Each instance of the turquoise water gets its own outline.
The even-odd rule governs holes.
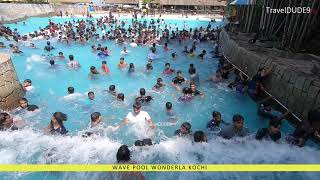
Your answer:
[[[249,137],[244,139],[226,140],[221,139],[206,131],[205,125],[211,118],[212,111],[216,110],[221,112],[223,119],[227,122],[231,122],[232,116],[237,113],[245,116],[245,125],[253,134],[260,128],[267,126],[267,121],[257,116],[257,104],[248,97],[227,88],[227,83],[217,84],[201,82],[198,89],[206,95],[204,99],[196,99],[190,103],[185,104],[176,100],[182,95],[169,85],[174,76],[163,76],[161,73],[166,62],[171,63],[171,67],[182,72],[183,76],[189,79],[188,70],[190,62],[194,64],[200,77],[200,81],[205,80],[217,70],[218,60],[207,55],[203,62],[198,59],[190,59],[181,53],[185,45],[191,46],[192,42],[181,45],[176,42],[170,42],[169,46],[174,51],[165,52],[162,46],[157,46],[157,53],[160,59],[153,61],[154,70],[150,73],[145,72],[145,67],[150,46],[140,46],[134,49],[128,45],[118,45],[111,41],[92,41],[84,45],[73,43],[68,45],[59,43],[54,40],[49,40],[56,49],[51,52],[56,56],[60,50],[67,56],[72,54],[82,67],[78,70],[67,70],[66,61],[56,60],[57,68],[51,68],[43,50],[46,40],[32,41],[39,49],[31,49],[26,47],[30,42],[18,45],[24,53],[20,55],[12,54],[12,60],[21,83],[24,79],[31,79],[34,89],[26,94],[29,103],[38,105],[42,111],[35,114],[26,114],[21,116],[27,123],[27,127],[17,132],[0,132],[0,164],[28,163],[116,163],[115,153],[121,144],[132,145],[142,133],[138,130],[134,129],[130,125],[115,132],[106,130],[103,136],[89,139],[80,138],[89,125],[91,113],[97,111],[102,113],[106,126],[113,126],[126,117],[127,113],[131,111],[134,100],[138,95],[140,88],[145,88],[154,99],[150,105],[143,107],[150,115],[154,122],[165,122],[167,118],[165,111],[165,102],[172,102],[174,111],[178,119],[178,123],[171,127],[157,127],[154,133],[154,141],[158,144],[147,148],[140,148],[132,147],[133,154],[132,158],[139,163],[204,163],[208,164],[223,163],[320,163],[318,146],[308,146],[304,148],[293,147],[284,143],[258,142]],[[166,173],[165,179],[211,179],[215,177],[221,179],[264,179],[299,178],[313,179],[317,177],[316,173],[303,174],[298,173],[172,173]],[[102,178],[104,174],[98,173],[11,173],[0,177],[4,179],[84,179],[91,177]],[[209,144],[194,145],[188,140],[173,137],[173,132],[185,121],[192,123],[192,131],[202,130],[208,133]],[[61,111],[69,115],[65,126],[69,131],[69,137],[60,137],[43,135],[42,130],[49,124],[52,113]],[[104,75],[101,71],[101,59],[91,52],[91,45],[100,43],[111,50],[111,55],[105,59],[111,71],[110,75]],[[36,30],[47,25],[48,18],[31,18],[26,21],[26,26],[21,23],[8,25],[12,28],[16,28],[22,34]],[[124,56],[126,63],[135,63],[135,73],[129,76],[126,70],[117,69],[123,46],[127,46],[130,53]],[[116,85],[117,91],[125,94],[125,103],[120,103],[104,91],[112,84]],[[163,93],[157,93],[151,90],[158,77],[162,77],[167,85]],[[65,98],[68,86],[74,86],[75,92],[83,94],[80,98],[73,100]],[[96,66],[101,73],[97,80],[92,80],[88,78],[90,66]],[[188,28],[207,27],[208,21],[195,21],[187,20]],[[199,54],[202,50],[211,51],[214,44],[208,43],[197,44],[197,49],[195,54]],[[285,120],[282,126],[283,137],[294,129],[293,128]],[[92,104],[88,104],[86,94],[90,91],[95,92],[96,98]],[[164,179],[163,174],[149,173],[147,177],[159,179]],[[166,20],[167,23],[176,24],[181,29],[183,20]],[[73,19],[57,18],[50,18],[57,23]],[[171,59],[171,52],[177,52],[178,57],[175,61]],[[48,152],[53,152],[54,156],[48,157]],[[6,45],[13,42],[4,41]],[[218,21],[216,27],[222,24]],[[1,52],[9,52],[2,49]]]

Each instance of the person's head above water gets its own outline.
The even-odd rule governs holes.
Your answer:
[[[138,115],[140,113],[141,107],[142,106],[140,102],[136,101],[133,105],[133,109],[135,114]]]
[[[124,101],[124,94],[123,93],[119,93],[117,96],[117,100],[120,101]]]
[[[189,122],[185,122],[181,125],[180,129],[180,133],[183,134],[190,134],[191,132],[191,127],[192,127],[190,123]]]
[[[169,69],[171,65],[169,64],[171,63],[166,63],[165,66],[166,69]]]
[[[203,131],[196,131],[194,134],[194,142],[198,142],[196,143],[201,142],[207,142],[207,137]]]
[[[46,45],[47,44],[49,47],[50,45],[50,41],[47,41]]]
[[[107,61],[102,61],[102,65],[106,65],[107,63]]]
[[[126,162],[130,161],[130,158],[131,154],[129,149],[127,145],[122,145],[118,150],[118,151],[116,155],[117,161],[118,163],[122,162]]]
[[[110,85],[109,87],[109,91],[113,92],[114,90],[115,92],[115,85]]]
[[[213,111],[212,113],[212,117],[214,121],[218,122],[221,121],[221,113],[217,111]]]
[[[63,121],[67,121],[67,115],[64,113],[60,112],[56,112],[54,113],[53,114],[53,115],[51,119],[51,123],[59,123],[57,124],[63,125]]]
[[[91,123],[96,125],[97,124],[101,122],[102,120],[102,118],[101,113],[97,112],[95,112],[91,114]]]
[[[234,127],[238,130],[242,130],[242,129],[244,126],[244,120],[243,116],[242,116],[238,114],[237,114],[233,116],[233,121]]]
[[[72,61],[74,60],[74,56],[73,55],[69,55],[69,60]]]
[[[185,95],[189,94],[189,88],[188,87],[184,87],[182,90],[183,94]]]
[[[134,64],[132,63],[129,64],[129,69],[134,69]]]
[[[68,89],[68,94],[73,94],[75,90],[74,91],[74,87],[68,87],[67,91]]]
[[[55,62],[52,58],[49,62],[52,67],[55,63]]]
[[[25,98],[21,98],[18,100],[19,106],[23,109],[24,109],[28,107],[28,100]]]
[[[144,88],[140,88],[139,92],[141,96],[144,96],[146,94],[146,90]]]
[[[88,91],[88,97],[90,100],[94,100],[95,99],[95,95],[94,92],[90,91],[89,93]]]
[[[166,102],[165,107],[166,105],[166,110],[168,111],[172,109],[172,103],[170,102]]]
[[[271,119],[269,122],[269,126],[268,124],[269,129],[271,132],[271,133],[275,134],[279,132],[280,132],[282,122],[281,124],[281,120],[275,119]]]
[[[29,79],[25,79],[24,82],[24,86],[31,86],[32,85],[32,81]]]
[[[98,72],[95,66],[91,66],[90,68],[90,72],[93,74],[98,74]]]

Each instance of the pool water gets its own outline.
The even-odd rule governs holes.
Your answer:
[[[47,44],[45,40],[32,41],[39,49],[31,49],[26,47],[30,42],[18,46],[24,53],[20,55],[12,54],[12,60],[21,83],[24,79],[31,79],[34,89],[26,94],[29,104],[37,104],[40,108],[40,112],[20,115],[27,123],[27,128],[14,132],[0,132],[0,164],[29,163],[116,163],[115,153],[121,144],[126,144],[132,147],[133,154],[132,158],[139,163],[203,163],[207,164],[224,163],[320,163],[320,154],[318,146],[310,145],[304,148],[299,148],[288,145],[283,141],[279,144],[270,142],[258,142],[253,138],[256,131],[260,128],[267,126],[267,121],[257,116],[257,104],[247,96],[228,89],[227,83],[217,84],[202,82],[217,71],[218,59],[212,58],[208,53],[203,61],[196,58],[191,59],[182,54],[183,47],[187,45],[191,47],[192,41],[181,45],[173,41],[169,43],[169,47],[174,49],[168,52],[164,51],[162,46],[157,46],[157,53],[160,58],[153,61],[153,72],[147,73],[145,69],[150,46],[140,46],[134,49],[128,45],[118,45],[111,41],[91,41],[84,45],[78,43],[62,44],[51,38],[51,43],[56,49],[52,51],[52,55],[58,55],[59,50],[63,52],[66,57],[72,54],[82,67],[78,70],[70,70],[66,68],[66,60],[56,60],[57,67],[53,68],[49,67],[47,55],[42,48]],[[168,127],[157,127],[154,132],[153,140],[156,144],[152,147],[138,148],[131,145],[145,132],[133,128],[129,125],[115,132],[105,130],[101,137],[89,138],[80,137],[90,125],[90,113],[98,111],[103,115],[105,126],[113,126],[125,118],[127,113],[131,111],[134,100],[139,94],[139,88],[145,88],[154,99],[149,105],[143,106],[143,110],[147,111],[155,123],[166,122],[168,118],[165,111],[165,102],[172,102],[174,111],[178,119],[177,125]],[[158,179],[211,179],[215,177],[221,179],[270,179],[293,178],[315,179],[318,174],[314,173],[170,173],[164,174],[148,173],[147,177]],[[197,98],[190,103],[182,103],[177,100],[182,95],[170,85],[175,75],[163,76],[162,71],[166,62],[170,63],[172,68],[182,71],[183,76],[190,80],[188,72],[189,64],[194,64],[200,77],[200,84],[197,88],[206,95],[204,99]],[[231,123],[233,114],[242,114],[245,119],[245,125],[254,135],[243,139],[224,140],[207,131],[206,124],[211,118],[211,113],[215,110],[221,112],[223,120]],[[1,175],[0,179],[81,179],[111,177],[102,173],[9,173]],[[197,145],[186,139],[173,137],[174,131],[179,128],[182,123],[186,121],[192,123],[192,131],[201,130],[206,131],[210,143]],[[67,137],[52,136],[44,135],[42,129],[48,126],[52,113],[60,111],[69,115],[65,125],[69,132]],[[48,18],[29,18],[24,26],[22,23],[7,25],[17,29],[22,34],[33,31],[48,24]],[[111,71],[110,75],[105,75],[101,70],[101,58],[91,52],[91,45],[100,43],[111,50],[111,56],[105,58]],[[135,63],[135,72],[129,76],[126,70],[119,70],[117,66],[124,46],[131,52],[124,56],[126,63]],[[116,85],[117,92],[125,93],[125,103],[119,103],[109,94],[105,92],[111,84]],[[151,91],[158,77],[162,77],[167,85],[164,92],[158,93]],[[76,93],[82,93],[81,97],[72,100],[65,98],[68,86],[73,86]],[[208,21],[187,20],[188,28],[207,27]],[[95,66],[101,73],[95,81],[88,78],[90,66]],[[203,50],[212,51],[213,43],[202,43],[197,45],[196,55]],[[283,137],[294,130],[285,120],[282,126]],[[95,99],[93,103],[88,104],[87,95],[89,91],[95,92]],[[181,30],[183,20],[165,20],[169,23],[176,24]],[[51,18],[52,22],[61,23],[74,19],[60,18]],[[178,56],[176,60],[171,59],[171,52],[177,52]],[[218,21],[214,25],[219,26],[223,23]],[[1,39],[7,45],[13,42],[8,42]],[[2,49],[1,52],[9,52]]]

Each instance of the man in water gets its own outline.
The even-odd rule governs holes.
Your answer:
[[[226,139],[230,139],[234,137],[244,137],[248,135],[249,133],[248,129],[244,127],[244,119],[241,115],[237,114],[233,116],[233,124],[228,126],[222,130],[219,134],[221,136]]]
[[[135,99],[136,102],[139,102],[143,104],[145,103],[149,103],[153,98],[150,96],[146,96],[145,93],[146,95],[146,90],[143,88],[141,88],[140,91],[140,96]]]
[[[262,140],[263,139],[267,140],[271,140],[275,142],[277,142],[281,137],[281,130],[280,132],[281,124],[281,120],[275,119],[273,119],[269,121],[269,123],[268,128],[263,128],[259,129],[257,133],[255,138],[258,140]]]
[[[206,126],[208,130],[212,131],[215,129],[213,128],[220,127],[221,124],[225,125],[229,125],[229,123],[228,123],[223,120],[222,121],[221,114],[221,113],[217,111],[213,111],[212,114],[212,120],[210,120],[207,124],[207,126]]]
[[[176,130],[174,133],[175,135],[180,137],[185,136],[191,136],[191,124],[187,122],[185,122],[181,125],[180,129]]]
[[[116,128],[117,129],[124,125],[131,123],[135,124],[133,125],[138,125],[138,129],[134,128],[137,130],[141,130],[141,125],[145,125],[146,122],[152,130],[153,128],[154,130],[155,126],[150,116],[146,111],[142,111],[141,108],[141,103],[139,102],[135,102],[133,105],[133,111],[128,113],[125,119],[122,121],[120,123]],[[144,131],[144,135],[147,135],[145,134],[149,131]],[[145,130],[147,130],[146,128]]]

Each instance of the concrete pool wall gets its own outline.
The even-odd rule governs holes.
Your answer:
[[[24,4],[4,3],[0,3],[0,22],[3,23],[11,23],[21,21],[27,19],[28,17],[39,16],[49,16],[58,15],[61,10],[64,14],[67,10],[69,12],[67,13],[77,14],[81,14],[86,13],[87,9],[86,10],[86,6],[80,5],[64,5],[42,4]]]
[[[287,107],[303,119],[307,119],[307,115],[310,110],[320,107],[320,84],[319,79],[313,72],[315,68],[319,66],[319,61],[315,60],[309,60],[301,58],[301,60],[280,58],[270,55],[265,55],[265,53],[257,53],[241,46],[226,33],[228,32],[222,31],[220,37],[221,46],[226,57],[247,74],[251,77],[255,75],[260,67],[268,68],[273,66],[272,74],[266,79],[265,86],[266,90],[270,92],[273,96],[279,100]]]

